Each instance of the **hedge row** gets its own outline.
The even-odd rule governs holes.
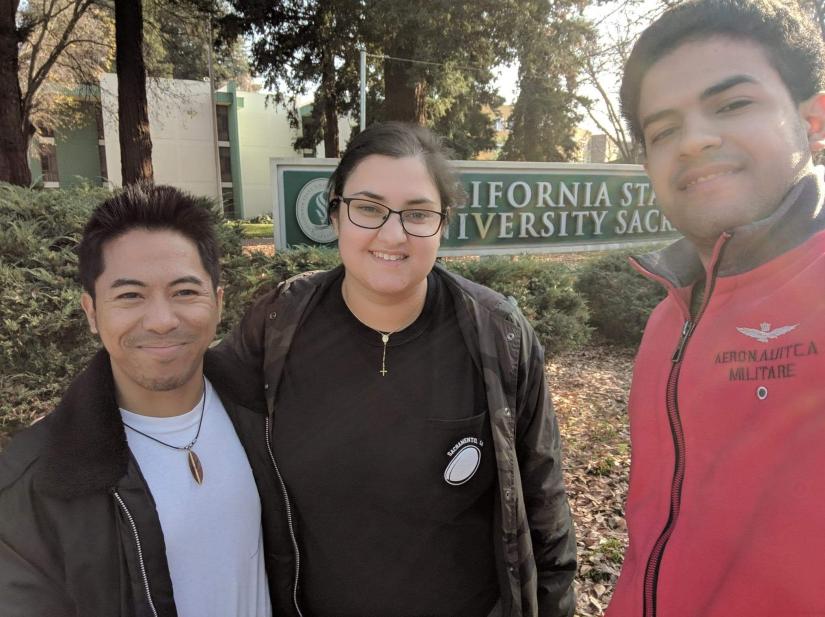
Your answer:
[[[0,184],[0,324],[0,437],[15,425],[28,423],[32,417],[49,409],[66,385],[98,345],[89,332],[79,304],[80,287],[76,272],[77,258],[74,250],[91,209],[110,194],[96,187],[54,191],[30,190]],[[502,257],[446,260],[447,268],[514,298],[539,335],[549,356],[586,344],[594,330],[603,337],[620,344],[637,344],[648,313],[661,296],[661,292],[629,269],[624,254],[610,254],[573,267],[544,259]],[[231,328],[254,299],[288,277],[308,270],[327,269],[338,264],[337,251],[304,247],[267,256],[260,253],[243,254],[241,226],[225,222],[218,227],[223,254],[224,316],[219,335]],[[215,212],[208,199],[202,204]]]

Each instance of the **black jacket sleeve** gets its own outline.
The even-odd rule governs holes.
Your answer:
[[[55,555],[43,530],[39,528],[39,518],[32,504],[31,478],[27,475],[0,487],[0,614],[4,617],[74,617],[76,613],[74,604],[65,592],[60,565],[60,559]],[[0,462],[0,476],[9,469]]]
[[[220,385],[233,400],[251,409],[259,409],[265,405],[263,365],[265,354],[264,342],[266,323],[272,310],[278,289],[265,295],[253,304],[236,327],[215,346],[209,349],[205,358],[205,365],[208,373],[229,376]]]
[[[522,360],[519,364],[517,442],[516,446],[526,510],[536,565],[538,612],[540,617],[572,616],[575,609],[573,582],[576,570],[576,545],[575,534],[562,474],[559,428],[546,382],[544,353],[531,326],[523,323]]]

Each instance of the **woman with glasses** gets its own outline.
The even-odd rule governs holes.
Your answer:
[[[282,493],[265,497],[281,501],[282,518],[264,522],[264,529],[284,550],[268,557],[272,594],[278,614],[328,617],[572,615],[575,542],[561,475],[558,431],[545,383],[543,352],[530,326],[512,304],[495,292],[453,275],[435,263],[443,227],[461,192],[438,139],[424,128],[400,123],[375,124],[354,138],[329,181],[329,218],[336,231],[342,266],[332,271],[302,275],[285,282],[251,308],[241,324],[207,360],[236,368],[241,383],[259,375],[265,396],[267,452]]]

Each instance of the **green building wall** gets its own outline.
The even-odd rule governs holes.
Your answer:
[[[95,118],[85,113],[83,125],[70,129],[63,129],[55,132],[55,139],[60,183],[60,187],[70,187],[85,183],[92,179],[94,184],[99,184],[101,177],[100,161],[98,151],[98,138]]]
[[[101,174],[96,121],[91,112],[83,113],[81,124],[75,127],[56,130],[54,139],[56,152],[59,183],[61,188],[73,187],[83,184],[99,184],[101,180]],[[34,155],[29,157],[29,162],[33,182],[42,182],[42,169],[37,147],[37,139],[35,136],[32,150]]]

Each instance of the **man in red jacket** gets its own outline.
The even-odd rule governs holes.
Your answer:
[[[821,35],[790,3],[771,0],[698,0],[670,9],[641,35],[627,63],[621,93],[623,113],[646,152],[646,166],[662,210],[685,238],[662,250],[635,260],[638,270],[668,287],[668,296],[651,314],[638,355],[630,400],[632,462],[627,509],[630,542],[608,617],[707,617],[825,615],[825,588],[820,557],[825,553],[825,223],[822,172],[813,166],[812,153],[825,147],[825,65]]]

